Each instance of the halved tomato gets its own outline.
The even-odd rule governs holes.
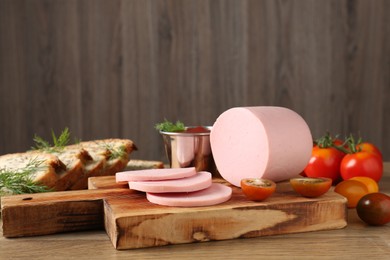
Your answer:
[[[332,179],[330,178],[326,178],[322,177],[318,178],[300,177],[296,177],[298,178],[294,178],[290,179],[290,183],[295,191],[305,197],[313,198],[316,197],[320,196],[326,193],[330,188],[332,184]]]
[[[361,182],[366,185],[367,189],[368,189],[368,193],[375,193],[379,191],[379,187],[377,182],[373,179],[369,177],[361,176],[357,176],[349,179],[350,180],[356,180]]]
[[[260,201],[264,200],[270,196],[274,192],[276,188],[276,184],[272,181],[267,179],[257,178],[244,178],[246,179],[242,179],[240,184],[243,192],[246,197],[250,200],[256,201]]]

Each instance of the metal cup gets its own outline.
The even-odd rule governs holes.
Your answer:
[[[214,177],[219,176],[212,154],[210,142],[210,132],[198,133],[174,132],[169,132],[159,131],[163,138],[166,154],[171,168],[176,168],[195,167],[197,171],[209,171]],[[210,130],[211,130],[211,127],[204,127]]]

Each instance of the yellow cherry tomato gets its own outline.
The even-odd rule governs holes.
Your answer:
[[[375,193],[379,191],[379,187],[377,182],[373,179],[369,177],[361,176],[357,176],[349,179],[352,180],[356,180],[362,182],[365,186],[366,184],[367,190],[368,188],[368,193]]]
[[[353,180],[349,180],[351,179],[340,182],[336,185],[334,191],[347,198],[347,207],[350,208],[355,208],[358,202],[364,195],[368,194],[368,189],[365,184],[364,185],[361,181]]]

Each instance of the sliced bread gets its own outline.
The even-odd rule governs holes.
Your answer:
[[[54,188],[59,178],[58,173],[64,171],[66,167],[59,159],[57,156],[51,154],[43,153],[31,153],[27,152],[25,153],[18,153],[8,154],[0,156],[0,169],[4,169],[16,172],[22,172],[29,168],[31,179],[35,182],[41,184],[49,188]]]
[[[88,161],[91,157],[88,152],[78,145],[65,146],[63,150],[53,153],[66,165],[66,169],[58,174],[59,179],[57,181],[55,187],[56,190],[61,191],[68,190],[77,182],[83,177],[86,165]]]
[[[164,165],[165,164],[161,161],[139,160],[141,159],[131,159],[128,163],[124,170],[125,171],[137,170],[152,169],[158,169],[165,168]]]
[[[83,178],[73,184],[70,189],[74,190],[79,189],[84,189],[88,188],[88,177],[105,176],[114,175],[115,173],[124,169],[129,161],[131,152],[137,149],[135,145],[131,140],[127,139],[104,139],[102,140],[86,141],[79,144],[85,150],[88,152],[92,159],[87,165],[84,174]]]
[[[61,149],[54,151],[35,150],[22,153],[9,154],[0,156],[0,169],[7,169],[11,171],[25,171],[27,167],[32,165],[36,166],[30,174],[33,181],[58,191],[80,189],[84,189],[88,188],[88,177],[114,175],[116,172],[121,171],[126,167],[130,157],[131,152],[137,149],[133,142],[127,139],[105,139],[99,140],[83,142],[73,145],[66,146]]]

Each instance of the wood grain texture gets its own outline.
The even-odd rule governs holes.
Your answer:
[[[57,133],[68,126],[75,137],[84,140],[118,137],[132,139],[140,149],[133,157],[151,160],[165,160],[161,138],[154,128],[154,124],[164,119],[181,120],[190,125],[200,124],[211,125],[222,112],[233,106],[276,105],[288,107],[300,113],[307,121],[315,138],[328,131],[342,135],[356,133],[380,146],[386,160],[390,159],[390,53],[390,2],[385,0],[372,1],[362,0],[289,1],[249,0],[238,1],[206,0],[199,1],[161,0],[119,0],[107,1],[79,0],[37,1],[19,0],[1,0],[0,8],[0,154],[22,151],[31,147],[34,133],[49,139],[51,128]]]
[[[211,206],[186,208],[161,206],[157,205],[149,206],[150,202],[145,202],[145,198],[139,198],[133,197],[131,203],[128,198],[111,196],[105,200],[105,229],[113,244],[116,249],[130,249],[178,244],[194,243],[286,234],[325,230],[339,229],[344,228],[347,224],[346,220],[347,216],[346,199],[331,191],[325,195],[315,199],[304,198],[292,191],[289,183],[279,183],[277,192],[265,201],[261,202],[248,201],[238,187],[232,187],[233,191],[232,198],[227,202]],[[107,186],[104,179],[103,186]]]
[[[3,225],[3,236],[8,237],[14,237],[33,236],[102,228],[102,222],[104,218],[104,227],[114,247],[118,249],[130,249],[177,244],[192,243],[295,233],[304,232],[337,229],[345,228],[347,215],[346,199],[335,192],[331,191],[317,198],[305,198],[293,191],[289,182],[278,183],[276,191],[272,196],[261,202],[249,201],[242,192],[240,188],[230,185],[222,179],[216,179],[212,181],[228,185],[232,188],[232,197],[226,202],[215,205],[200,207],[172,207],[153,204],[146,199],[145,193],[123,188],[123,183],[115,183],[115,176],[90,178],[89,186],[90,190],[47,193],[10,196],[1,198],[1,205]]]
[[[3,225],[3,235],[6,237],[18,237],[43,235],[68,232],[84,230],[104,229],[103,199],[110,196],[125,196],[133,192],[128,189],[120,189],[116,188],[115,190],[111,189],[73,191],[61,192],[54,192],[35,194],[29,194],[10,196],[5,196],[1,198],[1,205]]]
[[[83,259],[127,259],[131,258],[140,259],[201,259],[205,258],[216,259],[227,256],[231,259],[253,259],[253,255],[268,259],[311,259],[315,258],[326,259],[379,259],[387,260],[390,253],[390,224],[380,227],[371,227],[362,222],[358,217],[355,209],[348,209],[348,224],[346,228],[334,230],[315,232],[308,232],[275,236],[269,236],[246,239],[238,239],[204,243],[197,243],[131,250],[115,250],[104,230],[78,232],[14,239],[8,239],[2,236],[2,230],[0,224],[0,242],[2,246],[0,253],[0,259],[24,259],[28,258],[41,259],[51,259],[55,256],[60,259],[68,259],[72,258]],[[390,194],[390,162],[385,163],[384,177],[380,184],[381,191]]]

